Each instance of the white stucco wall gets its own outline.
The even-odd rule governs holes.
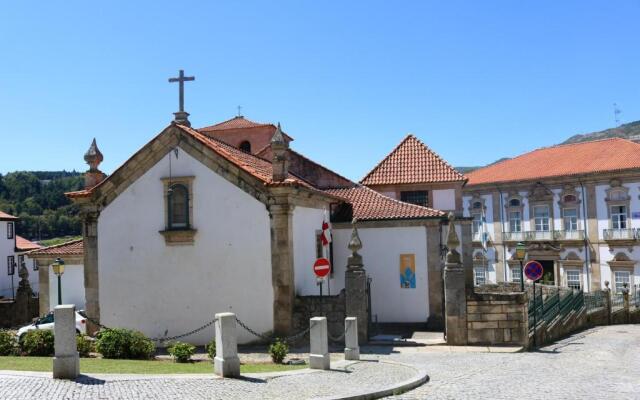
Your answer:
[[[363,249],[359,252],[363,255],[364,266],[368,274],[372,279],[372,312],[373,318],[377,317],[379,322],[425,322],[429,314],[427,266],[427,240],[425,227],[390,227],[386,228],[365,228],[359,229],[359,234],[363,244]],[[351,229],[337,229],[333,231],[334,243],[335,285],[331,287],[339,290],[344,288],[344,277],[347,261],[347,257],[351,254],[347,246],[350,239]],[[416,289],[411,289],[400,288],[400,254],[415,254],[416,280]]]
[[[7,267],[8,263],[7,258],[9,256],[15,256],[15,261],[17,264],[17,256],[15,253],[15,222],[14,225],[14,238],[10,239],[7,238],[7,227],[8,221],[0,221],[0,295],[8,298],[12,298],[12,277],[7,274]],[[14,285],[16,290],[19,280],[17,266],[14,277],[13,275]]]
[[[640,290],[640,266],[638,262],[640,259],[640,246],[634,246],[631,252],[625,247],[617,247],[612,253],[607,245],[599,246],[600,258],[601,280],[601,288],[605,288],[604,281],[609,281],[611,290],[614,288],[614,280],[608,262],[612,260],[617,253],[623,253],[636,262],[631,278],[631,284],[637,287],[637,290]]]
[[[316,277],[312,269],[313,264],[316,260],[316,232],[320,231],[324,217],[324,210],[320,209],[301,207],[295,206],[293,214],[294,278],[295,282],[296,293],[303,296],[308,295],[319,295],[319,288]],[[329,294],[329,288],[331,287],[331,294],[339,293],[333,289],[334,279],[328,282],[328,277],[323,284],[323,294]]]
[[[456,209],[455,201],[455,189],[443,189],[441,190],[433,190],[433,208],[447,211]]]
[[[599,237],[603,239],[603,231],[610,228],[608,205],[606,201],[606,191],[611,188],[609,184],[605,185],[596,185],[596,203]],[[626,183],[621,185],[629,189],[630,201],[630,206],[628,222],[628,228],[640,228],[640,218],[633,218],[632,215],[635,212],[640,212],[640,199],[638,195],[640,191],[640,183]]]
[[[79,265],[67,264],[61,277],[62,297],[63,304],[74,304],[77,310],[85,309],[84,269],[83,265]],[[57,277],[53,272],[52,266],[41,266],[41,268],[48,268],[49,272],[49,311],[53,310],[58,303],[58,281]],[[41,310],[40,314],[44,314],[45,310]]]
[[[177,159],[172,155],[172,176],[194,176],[192,225],[197,231],[194,245],[178,246],[167,246],[160,231],[165,229],[165,210],[162,178],[169,177],[169,154],[147,171],[102,211],[98,223],[98,248],[101,316],[103,324],[140,330],[148,336],[176,335],[199,327],[213,318],[214,313],[232,311],[259,333],[273,330],[273,295],[271,270],[270,221],[264,205],[181,150]],[[214,336],[213,327],[183,340],[195,344],[202,344],[210,341]],[[256,338],[239,328],[239,342],[244,343]]]

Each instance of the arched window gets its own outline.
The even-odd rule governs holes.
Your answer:
[[[239,149],[247,153],[251,153],[251,146],[250,142],[245,140],[246,141],[241,142],[239,146]]]
[[[169,229],[189,229],[189,195],[187,187],[181,184],[174,184],[170,186],[168,197],[168,223]]]
[[[575,195],[571,194],[568,194],[564,196],[564,202],[567,203],[573,203],[577,202],[577,198]]]
[[[518,199],[511,199],[509,202],[509,206],[512,207],[519,207],[520,205],[520,200]]]
[[[482,207],[482,203],[478,201],[479,202],[474,202],[473,204],[473,208],[476,209],[481,209]]]

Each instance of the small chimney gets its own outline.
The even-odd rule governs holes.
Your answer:
[[[283,182],[288,176],[288,155],[289,145],[281,129],[280,123],[278,123],[277,128],[271,140],[271,147],[273,155],[272,162],[273,173],[272,178],[272,182]]]
[[[106,178],[106,175],[98,169],[99,164],[103,161],[103,156],[97,146],[96,139],[94,138],[89,148],[85,154],[84,159],[89,166],[89,170],[84,174],[85,182],[85,189],[89,189],[95,186],[101,182]]]

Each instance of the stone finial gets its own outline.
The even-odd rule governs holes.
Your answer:
[[[98,171],[98,166],[103,160],[103,156],[97,146],[96,139],[94,138],[89,148],[85,154],[84,159],[89,166],[90,167],[89,171]]]
[[[29,280],[29,274],[28,270],[24,261],[20,264],[18,271],[18,274],[20,278],[19,287],[19,289],[26,290],[31,293],[31,290]]]
[[[280,123],[278,123],[277,128],[270,142],[273,155],[272,164],[273,171],[272,176],[273,182],[282,182],[287,179],[288,173],[288,150],[289,148],[288,143],[281,128]]]
[[[352,255],[348,257],[348,262],[347,269],[359,269],[363,268],[363,263],[362,256],[358,252],[363,246],[360,238],[358,232],[356,224],[357,224],[357,219],[354,218],[352,222],[353,230],[352,228],[351,238],[348,244],[348,248],[352,251]]]
[[[448,252],[446,258],[446,264],[460,264],[460,255],[456,249],[460,244],[455,228],[455,215],[451,211],[448,216],[449,221],[449,225],[447,239],[447,244]]]
[[[103,156],[98,148],[95,137],[89,148],[85,154],[84,159],[89,166],[89,170],[85,174],[85,189],[89,189],[95,186],[105,179],[106,175],[98,169],[99,164],[103,161]]]

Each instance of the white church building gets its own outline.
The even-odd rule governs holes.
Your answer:
[[[356,219],[363,247],[364,266],[371,280],[371,312],[381,322],[441,325],[442,224],[448,224],[444,211],[396,200],[345,178],[290,149],[291,138],[276,125],[256,123],[240,116],[213,126],[195,129],[177,113],[177,119],[107,177],[97,168],[103,157],[94,141],[85,158],[91,169],[85,174],[86,190],[66,194],[80,207],[84,219],[82,247],[82,286],[83,305],[89,316],[108,326],[137,329],[151,337],[173,336],[200,326],[218,312],[231,311],[257,332],[292,333],[293,304],[296,296],[319,295],[319,286],[311,267],[318,257],[326,254],[332,263],[332,272],[323,285],[325,294],[336,295],[343,289],[352,219]],[[331,249],[325,254],[319,238],[323,222],[330,219],[333,224]],[[204,331],[187,338],[190,343],[201,344],[211,341],[211,332]],[[243,330],[239,339],[241,343],[256,339]],[[51,249],[39,250],[40,257],[52,259]],[[460,229],[471,229],[469,222]]]

